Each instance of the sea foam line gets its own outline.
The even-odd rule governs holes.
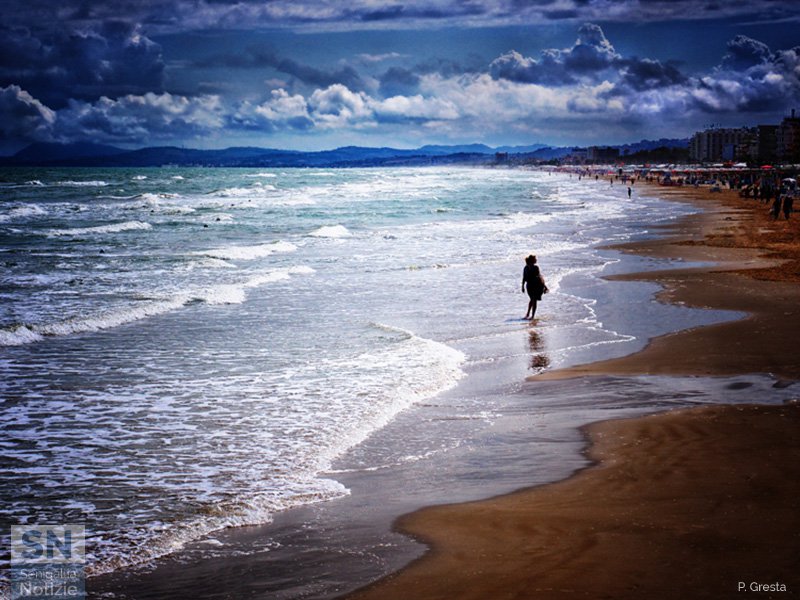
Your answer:
[[[24,324],[8,328],[0,329],[0,346],[17,346],[37,342],[47,338],[99,331],[116,327],[176,310],[196,301],[212,305],[239,304],[246,300],[247,290],[268,284],[289,279],[292,275],[311,274],[315,270],[306,266],[297,266],[285,269],[278,269],[255,275],[244,282],[218,285],[196,290],[161,300],[144,301],[133,306],[98,313],[87,317],[67,319],[62,321],[42,324]]]
[[[297,246],[288,242],[282,241],[246,246],[232,246],[221,248],[198,251],[192,253],[192,255],[209,257],[224,260],[250,260],[265,257],[275,253],[287,253],[297,250]]]
[[[373,322],[375,327],[396,335],[398,339],[388,348],[335,362],[339,366],[355,365],[358,370],[366,369],[368,374],[385,376],[393,365],[408,364],[413,367],[397,380],[386,381],[381,401],[365,403],[361,414],[322,446],[311,464],[299,469],[289,476],[278,477],[273,483],[277,489],[290,491],[285,496],[269,492],[259,492],[250,497],[240,496],[236,499],[216,504],[211,514],[168,525],[166,529],[147,532],[147,543],[137,545],[135,554],[118,555],[89,566],[86,570],[90,577],[127,566],[144,563],[179,550],[188,543],[199,540],[213,532],[227,528],[270,523],[276,513],[297,506],[329,500],[351,493],[344,485],[325,476],[331,469],[334,460],[387,424],[400,412],[415,403],[432,397],[454,386],[465,374],[461,367],[467,358],[463,353],[442,343],[418,336],[407,330]],[[294,271],[309,272],[309,267],[297,267]]]
[[[325,238],[339,238],[350,237],[352,234],[345,226],[338,224],[337,225],[323,226],[307,234],[312,237]]]
[[[152,224],[139,221],[126,221],[126,222],[90,227],[82,228],[60,229],[51,230],[47,232],[47,237],[77,236],[84,235],[114,233],[135,230],[143,230],[152,229]]]

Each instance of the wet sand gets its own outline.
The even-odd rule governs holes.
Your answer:
[[[706,407],[631,420],[610,421],[589,426],[590,456],[600,463],[565,481],[481,502],[424,509],[399,521],[398,528],[431,545],[434,550],[399,573],[355,595],[351,599],[389,599],[615,598],[732,598],[740,582],[786,585],[787,592],[800,593],[800,574],[796,568],[800,547],[800,445],[797,434],[800,423],[800,406],[789,405],[781,407]]]
[[[652,340],[644,350],[634,355],[545,373],[538,378],[549,379],[601,374],[632,375],[636,374],[717,375],[744,373],[770,373],[778,377],[796,379],[800,377],[800,285],[800,219],[773,221],[767,216],[767,207],[752,200],[742,200],[731,190],[715,195],[703,189],[666,188],[655,190],[648,190],[669,198],[698,203],[710,212],[686,218],[663,230],[664,236],[657,239],[615,246],[622,251],[650,256],[682,258],[691,261],[713,261],[714,266],[620,275],[609,279],[656,282],[664,287],[658,300],[702,308],[713,308],[746,312],[751,316],[741,320],[669,334]]]
[[[590,445],[589,454],[596,464],[567,480],[480,502],[427,508],[400,519],[396,528],[430,545],[431,551],[406,569],[350,596],[359,599],[421,598],[730,598],[741,594],[775,598],[800,596],[800,575],[795,568],[800,549],[800,406],[792,404],[777,407],[727,406],[675,411],[638,419],[597,423],[585,429]],[[552,372],[534,379],[558,379],[606,374],[716,375],[761,372],[794,381],[800,374],[800,311],[798,222],[769,222],[764,205],[740,199],[732,192],[711,195],[707,190],[657,188],[646,191],[697,203],[709,211],[663,229],[664,237],[619,247],[622,251],[716,263],[711,266],[617,276],[621,279],[655,281],[664,286],[658,299],[700,307],[737,310],[750,314],[741,320],[662,336],[632,356]]]

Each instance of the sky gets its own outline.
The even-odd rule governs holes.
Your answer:
[[[163,145],[210,148],[245,146],[316,150],[352,145],[410,148],[427,144],[552,145],[618,144],[646,139],[686,137],[709,126],[743,126],[778,122],[800,103],[800,2],[793,0],[347,0],[4,0],[0,20],[0,154],[10,154],[33,142],[94,142],[128,148]]]

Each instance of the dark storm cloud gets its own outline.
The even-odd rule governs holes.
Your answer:
[[[342,67],[332,72],[315,68],[287,58],[278,61],[275,68],[279,71],[294,77],[302,82],[313,86],[322,87],[326,87],[339,83],[344,85],[353,90],[360,90],[364,88],[364,83],[360,76],[355,69],[348,65]]]
[[[423,76],[435,74],[445,78],[457,78],[485,72],[485,59],[472,53],[461,61],[439,58],[432,58],[409,67],[392,67],[379,76],[379,92],[384,98],[399,95],[413,95],[419,93],[419,86]]]
[[[566,131],[582,132],[590,122],[599,131],[610,131],[621,123],[631,128],[654,126],[685,131],[688,122],[701,122],[710,113],[753,123],[768,114],[768,122],[800,100],[800,48],[774,50],[758,40],[739,35],[717,51],[718,65],[698,74],[698,67],[649,57],[622,56],[596,22],[582,25],[571,47],[545,50],[531,57],[512,50],[490,62],[470,55],[461,45],[457,60],[436,58],[419,61],[426,51],[393,45],[376,49],[394,51],[381,54],[356,54],[367,49],[355,35],[331,37],[333,53],[324,48],[303,53],[305,63],[263,44],[198,60],[196,46],[187,50],[180,46],[188,36],[163,37],[164,48],[171,48],[169,94],[165,90],[165,66],[161,47],[150,39],[151,32],[122,18],[127,11],[114,0],[81,8],[65,0],[61,12],[65,27],[0,24],[0,136],[6,140],[92,140],[123,144],[152,144],[154,140],[177,141],[233,139],[242,132],[253,136],[278,132],[332,135],[370,130],[386,137],[401,129],[422,136],[442,131],[463,138],[524,129],[561,136]],[[290,11],[281,23],[335,21],[342,15],[340,3],[321,1],[315,4],[277,0],[266,3],[195,2],[195,23],[204,23],[209,15],[225,15],[225,27],[249,11],[255,24],[259,11]],[[520,3],[519,11],[567,11],[572,3],[561,1]],[[421,19],[423,5],[409,2],[393,16],[386,13],[380,21],[402,23],[413,11]],[[171,13],[157,2],[130,4],[150,10],[146,17],[168,23]],[[377,8],[375,2],[354,0],[347,9],[350,20]],[[344,62],[325,69],[348,46],[364,75]],[[500,0],[480,3],[487,15],[500,15],[509,3]],[[97,15],[115,6],[120,17],[102,23]],[[666,3],[638,2],[638,10],[664,9]],[[432,1],[433,10],[447,14],[448,1]],[[590,13],[602,4],[587,0],[584,8]],[[607,11],[615,11],[619,4],[604,2]]]
[[[455,60],[439,58],[433,58],[420,62],[413,67],[413,70],[420,75],[436,73],[444,77],[458,77],[462,75],[483,72],[485,71],[485,60],[480,56],[476,54],[470,54],[457,61]]]
[[[692,95],[697,109],[709,113],[725,113],[730,112],[749,113],[786,111],[800,101],[800,47],[773,52],[767,44],[743,35],[738,35],[727,44],[728,51],[719,65],[708,74],[692,81],[694,87]]]
[[[160,47],[138,31],[138,27],[119,21],[110,21],[88,30],[54,30],[47,32],[36,32],[24,27],[0,27],[0,86],[18,85],[53,108],[61,108],[71,98],[93,99],[103,96],[115,96],[161,90],[164,78],[164,63]]]
[[[678,68],[674,63],[662,63],[657,60],[647,58],[643,59],[634,58],[621,61],[622,68],[619,86],[637,91],[684,84],[689,80]]]
[[[580,28],[578,41],[569,50],[546,49],[536,58],[526,57],[515,51],[508,52],[492,62],[489,69],[492,79],[510,81],[523,86],[529,84],[564,90],[566,107],[573,114],[604,113],[611,110],[622,116],[651,118],[656,115],[674,119],[686,114],[781,113],[800,101],[800,48],[772,52],[767,44],[740,34],[730,41],[719,65],[703,75],[690,76],[682,72],[677,63],[649,58],[624,57],[617,53],[598,25],[586,24]]]
[[[490,66],[490,74],[495,79],[503,79],[519,83],[526,83],[546,85],[563,86],[574,84],[577,79],[566,69],[559,50],[544,50],[541,54],[539,59],[528,58],[515,51],[511,51],[495,59]]]
[[[442,8],[433,8],[423,2],[415,6],[413,2],[408,4],[390,6],[376,10],[369,10],[360,14],[359,19],[366,22],[389,21],[396,21],[402,19],[415,21],[452,19],[460,17],[473,17],[485,14],[488,8],[476,3],[443,3]]]
[[[357,71],[351,65],[345,65],[333,70],[320,69],[294,60],[290,58],[282,57],[269,47],[259,46],[250,46],[242,52],[233,54],[217,55],[211,56],[196,62],[194,66],[202,68],[220,67],[246,69],[271,68],[295,78],[301,82],[311,86],[324,87],[340,83],[351,89],[360,90],[365,89],[365,83]]]
[[[55,138],[61,141],[88,140],[107,142],[136,143],[147,142],[156,139],[183,139],[201,136],[220,129],[224,125],[225,111],[217,96],[208,96],[189,98],[166,93],[158,94],[149,93],[141,96],[128,95],[118,99],[102,98],[92,103],[72,100],[68,106],[57,113],[57,120],[53,128]]]
[[[568,50],[550,49],[543,50],[538,59],[525,57],[514,51],[505,54],[491,63],[490,72],[493,78],[523,83],[533,83],[558,86],[574,84],[582,78],[590,78],[615,65],[621,59],[598,25],[589,23],[580,26],[577,42]]]
[[[728,43],[728,53],[723,57],[722,64],[723,68],[738,70],[742,70],[759,65],[762,65],[772,60],[772,53],[770,49],[766,44],[743,35],[738,35]]]
[[[380,86],[379,90],[382,96],[387,97],[399,95],[413,95],[419,92],[420,76],[411,70],[400,67],[392,67],[385,72],[380,78]]]
[[[4,4],[4,18],[7,23],[28,24],[36,22],[51,25],[55,23],[88,25],[114,19],[144,24],[148,27],[174,31],[204,29],[251,29],[263,27],[325,27],[337,29],[384,27],[415,27],[446,24],[455,26],[479,22],[485,26],[518,23],[540,23],[575,20],[643,22],[694,19],[726,19],[732,17],[744,17],[761,21],[796,19],[800,13],[800,6],[793,0],[762,2],[695,0],[568,0],[491,0],[475,1],[453,0],[406,0],[380,6],[372,0],[352,0],[346,3],[335,0],[148,0],[106,0],[100,3],[81,0],[7,0]]]
[[[12,85],[5,88],[0,88],[0,139],[50,140],[51,130],[56,118],[55,113],[18,86]]]

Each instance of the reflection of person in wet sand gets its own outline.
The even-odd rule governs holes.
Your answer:
[[[537,371],[540,371],[550,366],[550,358],[543,352],[544,344],[540,333],[533,329],[529,330],[529,344],[531,352],[530,369]]]
[[[525,319],[534,319],[537,307],[537,303],[548,290],[543,278],[537,265],[537,260],[534,255],[530,255],[525,259],[526,265],[524,268],[522,282],[522,293],[527,292],[530,299],[525,317]]]

